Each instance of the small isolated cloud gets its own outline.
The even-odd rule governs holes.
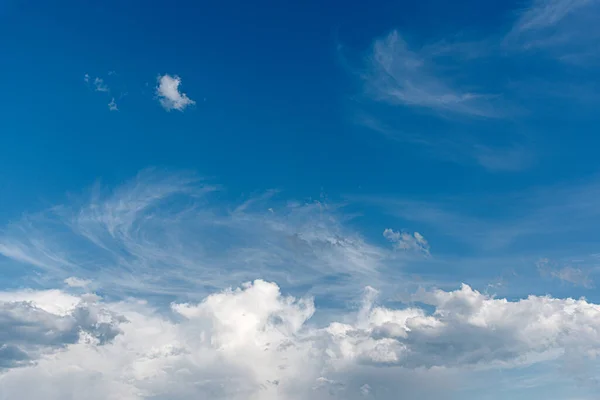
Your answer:
[[[96,77],[94,80],[94,82],[95,90],[101,92],[109,92],[109,87],[107,86],[102,78]]]
[[[184,93],[179,90],[179,87],[181,83],[181,78],[177,76],[173,76],[167,74],[158,77],[158,85],[156,89],[156,94],[163,108],[168,111],[175,110],[182,111],[187,107],[195,104],[195,101],[191,99]]]
[[[513,32],[523,33],[524,32],[551,28],[558,24],[570,15],[579,10],[580,8],[594,4],[595,0],[534,0],[530,7],[526,8],[514,25]]]
[[[386,239],[392,243],[394,248],[409,251],[413,251],[422,253],[427,256],[430,255],[429,245],[425,238],[418,232],[414,232],[412,235],[406,232],[396,232],[389,228],[384,230],[383,235]]]
[[[366,384],[364,384],[364,385],[360,387],[360,391],[363,396],[367,396],[371,393],[371,389],[370,385]]]
[[[580,268],[577,268],[569,265],[562,267],[557,267],[554,263],[547,259],[540,259],[537,264],[538,270],[542,276],[545,276],[578,286],[590,289],[594,287],[593,281],[590,278],[588,273]]]
[[[115,96],[115,93],[119,93],[118,84],[114,79],[116,76],[116,71],[108,71],[109,80],[111,81],[111,86],[116,83],[117,83],[117,89],[109,87],[109,86],[102,77],[96,77],[92,78],[87,72],[84,76],[84,82],[96,92],[98,92],[102,95],[106,96],[110,100],[107,104],[109,111],[120,111],[116,100],[123,98],[127,93],[121,92],[119,96]]]
[[[81,288],[85,288],[91,284],[91,280],[82,279],[75,277],[70,277],[64,280],[64,282],[70,287]]]
[[[114,96],[108,104],[108,107],[110,111],[118,111],[118,107],[116,103]]]

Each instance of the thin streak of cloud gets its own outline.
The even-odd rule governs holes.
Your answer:
[[[479,251],[496,251],[534,241],[541,247],[551,238],[556,238],[562,247],[580,242],[582,237],[593,237],[600,219],[600,211],[595,200],[600,194],[600,184],[596,179],[583,183],[537,188],[526,191],[502,195],[453,197],[435,201],[430,201],[402,198],[380,198],[373,196],[366,198],[349,198],[358,201],[363,201],[383,207],[387,212],[404,220],[416,222],[435,229],[440,234],[453,238],[459,242],[468,244]],[[494,208],[501,204],[510,206],[504,208],[505,214],[500,218],[491,216],[482,217],[468,210],[472,204]],[[557,249],[555,244],[552,249]]]
[[[562,266],[558,266],[553,262],[548,259],[542,259],[537,262],[538,270],[541,275],[562,281],[576,286],[580,286],[589,289],[594,288],[594,285],[589,273],[577,267],[570,265]]]
[[[436,75],[430,62],[424,54],[411,50],[397,31],[392,31],[386,38],[375,41],[372,52],[368,59],[368,70],[364,77],[366,84],[367,93],[376,100],[398,105],[427,108],[441,112],[447,112],[480,117],[498,117],[498,111],[492,107],[490,101],[497,96],[469,91],[463,91],[455,88]]]
[[[518,172],[526,169],[536,162],[536,158],[532,150],[523,145],[512,144],[502,147],[492,147],[477,143],[474,139],[436,135],[431,134],[427,136],[422,134],[407,132],[401,129],[396,129],[380,120],[364,113],[360,113],[355,119],[357,124],[383,135],[389,139],[414,145],[422,150],[424,155],[436,159],[469,166],[474,165],[482,167],[491,172]]]
[[[214,199],[219,187],[185,175],[145,171],[132,181],[108,193],[99,189],[93,190],[89,198],[77,203],[58,206],[5,228],[0,235],[0,253],[13,260],[34,266],[38,270],[53,272],[52,276],[60,280],[75,276],[81,279],[91,279],[108,291],[118,294],[142,292],[160,294],[197,296],[204,287],[220,288],[238,281],[250,278],[259,272],[264,277],[286,283],[292,287],[313,285],[315,292],[325,293],[327,289],[318,281],[323,278],[340,280],[339,294],[348,289],[357,290],[359,282],[379,283],[381,271],[387,267],[385,261],[390,255],[388,250],[369,243],[364,237],[345,226],[343,216],[334,206],[321,203],[282,203],[273,199],[274,192],[256,196],[239,205],[215,204]]]
[[[552,27],[556,25],[569,15],[583,7],[594,4],[596,0],[534,0],[530,7],[526,8],[515,23],[513,28],[513,32],[521,32],[544,29]]]
[[[600,49],[597,44],[600,34],[596,21],[600,15],[600,3],[596,0],[534,0],[530,6],[521,11],[511,30],[506,35],[503,42],[505,48],[527,50],[543,50],[549,55],[560,61],[574,65],[585,66],[591,64],[595,66],[600,55]]]
[[[485,168],[491,171],[521,171],[530,166],[533,162],[534,158],[531,151],[521,146],[513,146],[505,149],[501,148],[496,148],[480,145],[476,145],[473,155],[476,161]]]

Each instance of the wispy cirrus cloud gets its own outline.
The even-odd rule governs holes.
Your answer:
[[[506,147],[492,147],[479,144],[473,146],[472,156],[477,163],[488,170],[493,171],[521,171],[532,165],[536,157],[531,150],[521,145],[513,145]]]
[[[357,105],[361,109],[353,118],[358,124],[398,141],[408,143],[421,148],[423,152],[433,158],[469,165],[476,165],[493,172],[514,172],[528,168],[535,160],[532,150],[527,147],[523,137],[507,124],[505,138],[500,146],[487,143],[484,135],[473,135],[463,131],[466,121],[476,121],[483,133],[486,128],[486,123],[493,119],[495,124],[503,124],[506,117],[520,114],[519,107],[509,104],[502,92],[494,93],[472,89],[480,85],[465,77],[465,72],[473,62],[489,55],[490,47],[476,42],[441,41],[428,44],[412,50],[397,31],[393,31],[386,37],[375,41],[366,60],[366,67],[361,75],[368,98],[375,101]],[[440,123],[432,124],[419,115],[419,111],[429,111],[439,118]],[[420,132],[418,127],[428,123],[428,132]],[[398,107],[399,117],[394,110]],[[410,125],[405,122],[412,121]]]
[[[422,45],[410,45],[397,30],[393,30],[386,37],[375,39],[364,62],[360,76],[364,85],[364,92],[370,101],[357,102],[358,114],[369,116],[352,118],[361,125],[395,139],[421,147],[428,154],[446,161],[478,165],[492,172],[513,172],[527,169],[538,160],[538,151],[530,137],[536,135],[529,127],[518,133],[516,126],[528,126],[515,122],[543,111],[549,103],[553,110],[574,100],[587,105],[595,101],[594,86],[597,79],[572,72],[575,67],[589,68],[597,65],[600,58],[600,31],[596,22],[600,16],[600,3],[596,0],[534,0],[513,13],[513,22],[507,28],[502,27],[495,33],[469,37],[433,38]],[[525,54],[540,63],[542,70],[549,73],[547,78],[520,65]],[[444,122],[444,127],[432,128],[432,124],[419,116],[419,111],[432,114]],[[491,139],[489,131],[492,124],[506,124],[506,128],[491,127],[503,132]],[[480,125],[481,135],[469,135],[464,131],[471,130],[475,121]],[[426,132],[419,132],[417,126],[428,126]],[[570,65],[556,64],[556,59]]]
[[[172,296],[182,294],[197,295],[201,289],[221,288],[259,275],[295,287],[313,285],[315,292],[327,292],[321,278],[339,281],[340,295],[344,295],[344,287],[353,287],[358,290],[359,282],[379,282],[380,272],[389,266],[385,263],[391,249],[369,243],[363,236],[345,226],[344,217],[335,205],[316,202],[302,203],[276,201],[273,192],[248,199],[240,204],[216,202],[219,186],[209,184],[191,175],[147,170],[130,182],[113,190],[94,189],[77,203],[65,204],[26,218],[3,229],[0,235],[0,254],[48,273],[60,281],[73,277],[92,281],[114,294],[135,293],[139,291]]]
[[[597,4],[597,0],[533,0],[531,4],[523,9],[512,29],[511,33],[521,33],[529,31],[541,30],[551,28],[559,24],[569,17],[583,8]]]
[[[558,59],[567,62],[584,65],[592,62],[593,66],[600,55],[600,48],[597,43],[600,36],[600,30],[595,22],[600,15],[600,3],[596,0],[535,0],[521,11],[512,28],[507,34],[504,40],[504,44],[512,47],[519,47],[525,50],[543,50]]]
[[[600,193],[600,185],[597,179],[591,179],[583,182],[535,188],[519,192],[488,195],[471,195],[448,197],[430,201],[405,198],[367,197],[348,197],[352,199],[382,206],[390,215],[397,216],[402,220],[415,222],[434,229],[437,233],[461,243],[467,244],[477,251],[500,251],[533,246],[537,251],[544,250],[553,251],[559,248],[567,249],[571,246],[585,243],[588,247],[593,246],[596,227],[600,220],[600,210],[597,206],[595,200]],[[504,207],[502,217],[489,213],[481,213],[481,210],[498,208],[501,203]],[[531,246],[522,246],[526,242]]]
[[[434,159],[442,160],[468,166],[480,166],[492,172],[517,172],[526,169],[536,162],[535,152],[523,144],[512,143],[502,146],[491,146],[480,143],[476,140],[458,135],[453,136],[447,135],[437,135],[431,132],[426,135],[415,132],[408,132],[401,128],[395,128],[379,119],[364,113],[360,113],[354,118],[358,124],[383,135],[391,140],[410,144],[422,150],[423,154]]]
[[[472,91],[466,91],[457,87],[451,83],[447,77],[436,74],[432,53],[422,50],[412,50],[397,31],[393,31],[386,37],[375,41],[372,47],[372,51],[367,60],[368,67],[364,76],[367,94],[375,100],[395,105],[424,108],[443,113],[452,113],[482,117],[499,117],[498,109],[493,108],[491,101],[498,96]]]
[[[578,267],[571,265],[556,265],[557,263],[546,258],[538,261],[537,266],[538,270],[542,276],[544,276],[559,280],[566,283],[590,289],[594,287],[593,281],[590,277],[590,272]]]

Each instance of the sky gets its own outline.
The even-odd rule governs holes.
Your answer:
[[[600,5],[599,0],[407,1],[198,2],[6,0],[0,4],[0,72],[3,77],[0,121],[0,399],[249,400],[402,399],[501,399],[596,400],[600,391],[600,241],[600,188],[599,127]]]

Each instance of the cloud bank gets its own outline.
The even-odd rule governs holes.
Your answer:
[[[177,399],[202,398],[225,399],[356,399],[372,396],[383,399],[397,398],[400,389],[409,398],[457,398],[461,390],[451,382],[464,379],[475,370],[492,368],[509,369],[557,359],[566,356],[596,357],[600,348],[600,306],[580,300],[533,296],[517,301],[490,298],[464,285],[460,290],[420,292],[414,298],[433,307],[432,313],[417,307],[394,309],[375,305],[376,291],[367,287],[360,309],[322,326],[310,322],[316,308],[311,298],[295,298],[283,295],[275,283],[256,280],[236,288],[213,293],[196,303],[173,303],[167,312],[157,310],[141,299],[132,298],[117,302],[106,301],[94,295],[75,295],[57,290],[0,293],[0,315],[3,321],[0,386],[2,398],[56,399],[71,398],[106,399]]]
[[[401,267],[429,253],[429,245],[421,234],[385,229],[380,243],[373,243],[355,231],[339,207],[318,202],[279,201],[274,190],[239,201],[223,201],[224,189],[190,174],[145,170],[128,183],[111,190],[97,185],[86,196],[28,217],[3,229],[0,238],[1,265],[20,287],[36,288],[0,291],[0,398],[61,399],[66,397],[93,399],[323,399],[396,398],[400,392],[408,399],[462,398],[490,384],[479,375],[539,366],[553,371],[568,362],[593,363],[600,348],[600,306],[584,300],[534,296],[509,301],[481,293],[466,285],[454,290],[416,289]],[[565,269],[555,276],[569,281],[578,277]]]

